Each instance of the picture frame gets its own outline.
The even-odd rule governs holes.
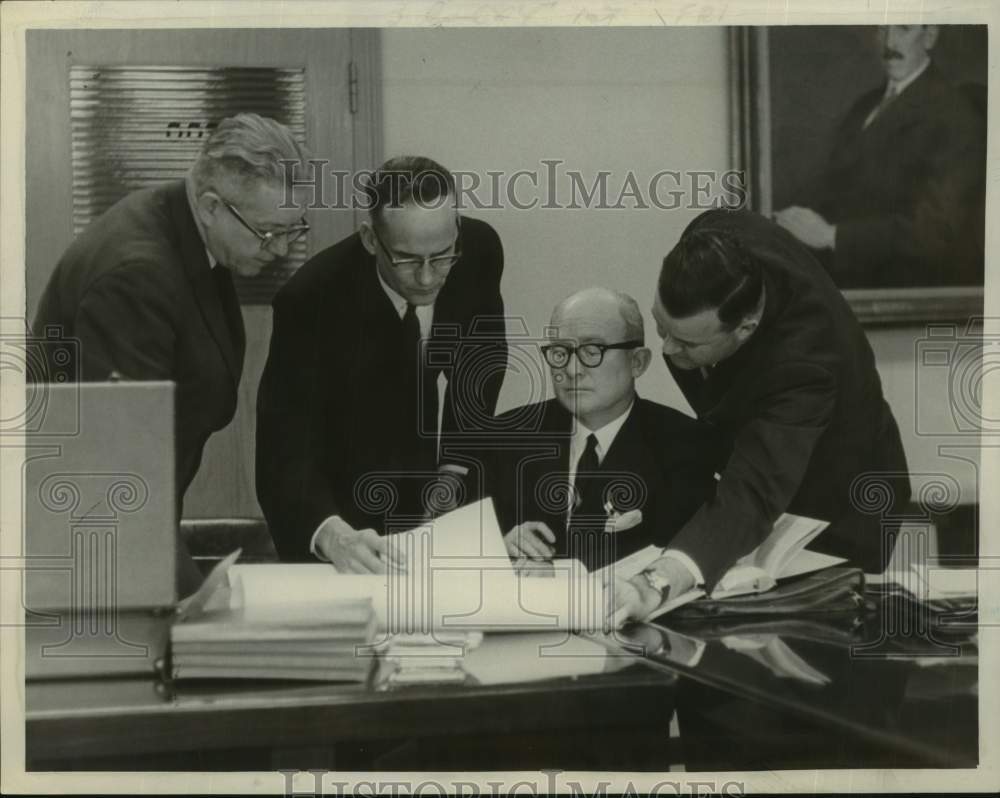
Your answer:
[[[794,184],[804,182],[804,174],[819,172],[830,151],[838,123],[862,94],[886,85],[877,39],[877,28],[870,26],[733,27],[729,29],[733,163],[744,175],[749,208],[769,217],[787,204]],[[844,294],[861,322],[867,325],[902,325],[927,322],[964,321],[983,314],[984,282],[957,281],[953,284],[879,284],[876,276],[872,286],[841,285]],[[984,145],[987,43],[985,25],[945,25],[932,52],[933,64],[982,102]],[[983,226],[978,228],[980,258],[983,251]],[[985,186],[986,164],[983,160],[980,177]],[[981,204],[975,210],[985,218],[985,208]]]

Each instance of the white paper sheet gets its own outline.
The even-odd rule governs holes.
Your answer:
[[[573,569],[556,568],[552,578],[517,577],[512,568],[489,499],[445,515],[433,524],[393,536],[395,545],[403,547],[409,562],[407,573],[394,572],[384,575],[340,575],[328,564],[235,565],[229,572],[234,604],[242,605],[248,619],[270,612],[276,606],[362,598],[371,598],[381,628],[390,633],[425,633],[435,630],[601,630],[607,613],[604,587],[600,579]]]
[[[549,633],[531,633],[499,634],[486,636],[481,646],[465,655],[462,668],[482,685],[506,684],[601,673],[606,670],[609,656],[607,647],[588,639],[562,632]]]

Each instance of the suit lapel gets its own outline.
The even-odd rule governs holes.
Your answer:
[[[932,63],[914,82],[905,89],[877,115],[870,125],[863,131],[862,135],[867,134],[870,140],[882,142],[887,139],[893,139],[899,135],[900,128],[906,127],[920,112],[930,85],[935,79],[934,67]]]
[[[521,490],[526,492],[525,506],[531,509],[522,517],[526,520],[541,520],[548,524],[559,540],[564,539],[568,506],[568,498],[566,491],[572,417],[559,405],[557,400],[553,399],[548,401],[541,423],[540,435],[533,436],[532,445],[537,447],[534,454],[524,453],[530,459],[525,463],[522,476],[519,480]]]
[[[640,400],[637,396],[635,402],[625,422],[612,443],[601,465],[600,471],[608,473],[604,490],[609,492],[609,499],[619,513],[632,509],[641,509],[647,500],[651,498],[648,494],[650,487],[658,483],[650,480],[651,465],[643,436],[640,408]]]
[[[169,206],[174,228],[177,232],[179,245],[184,269],[205,322],[235,383],[239,382],[242,373],[245,337],[235,340],[230,332],[218,287],[212,274],[204,244],[195,222],[187,198],[184,181],[179,181],[169,187]]]

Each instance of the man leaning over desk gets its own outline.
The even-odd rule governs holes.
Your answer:
[[[709,590],[735,561],[761,544],[779,515],[786,511],[831,522],[811,548],[844,557],[867,572],[881,572],[884,525],[909,499],[910,487],[898,426],[884,397],[873,353],[864,332],[845,299],[813,255],[786,230],[750,211],[710,210],[695,218],[663,262],[653,311],[669,370],[699,417],[715,426],[731,447],[715,496],[701,506],[670,544],[689,556],[686,568],[675,557],[655,560],[640,574],[616,584],[616,620],[645,617],[667,593],[676,595],[701,582]],[[889,504],[868,513],[856,494],[858,477],[882,482]]]
[[[461,467],[438,459],[438,443],[443,453],[479,419],[492,418],[506,366],[500,286],[504,257],[499,237],[487,223],[458,215],[454,177],[443,166],[425,157],[405,156],[383,163],[366,188],[369,216],[357,232],[310,259],[275,297],[272,343],[258,393],[257,492],[279,555],[285,561],[327,560],[343,572],[384,572],[388,550],[383,535],[416,526],[431,512],[429,497]],[[448,382],[440,399],[439,377]]]
[[[303,214],[304,198],[292,185],[291,162],[303,163],[309,155],[288,129],[272,119],[247,113],[222,120],[205,144],[186,178],[133,192],[106,211],[77,238],[61,258],[41,298],[32,329],[41,338],[52,328],[79,340],[79,360],[68,365],[75,380],[100,381],[111,379],[168,380],[176,382],[176,433],[175,452],[178,517],[186,490],[197,473],[205,444],[212,433],[225,427],[235,414],[245,351],[245,328],[231,274],[254,278],[269,264],[286,256],[290,244],[308,230]],[[200,575],[179,540],[179,589],[183,595],[198,586]]]
[[[552,374],[555,399],[515,409],[498,417],[499,438],[490,454],[484,455],[487,493],[493,498],[509,554],[527,572],[537,571],[552,558],[574,558],[593,570],[653,543],[664,546],[696,509],[714,493],[719,451],[712,428],[675,410],[636,396],[635,381],[647,370],[652,354],[645,346],[642,314],[633,298],[605,288],[589,288],[565,298],[551,314],[552,337],[542,350]],[[668,549],[666,556],[687,556]]]

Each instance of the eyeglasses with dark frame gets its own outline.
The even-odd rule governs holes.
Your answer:
[[[396,258],[391,250],[383,241],[377,231],[376,225],[372,223],[371,228],[376,240],[388,257],[391,264],[394,268],[414,269],[422,267],[425,262],[430,264],[434,268],[440,270],[449,269],[457,263],[462,254],[460,241],[461,229],[460,217],[456,217],[456,229],[457,233],[454,245],[454,252],[448,255],[428,256],[421,258]]]
[[[255,235],[259,239],[261,250],[270,250],[274,242],[280,237],[284,237],[289,246],[309,231],[310,227],[304,219],[298,224],[281,230],[263,232],[258,230],[246,220],[230,202],[220,197],[222,203],[243,227]]]
[[[546,361],[552,368],[565,368],[569,363],[571,356],[575,354],[581,364],[589,369],[601,366],[606,352],[610,350],[630,350],[644,346],[643,341],[635,340],[630,340],[624,342],[613,344],[585,343],[578,346],[572,346],[564,344],[554,344],[542,346],[541,350]]]

